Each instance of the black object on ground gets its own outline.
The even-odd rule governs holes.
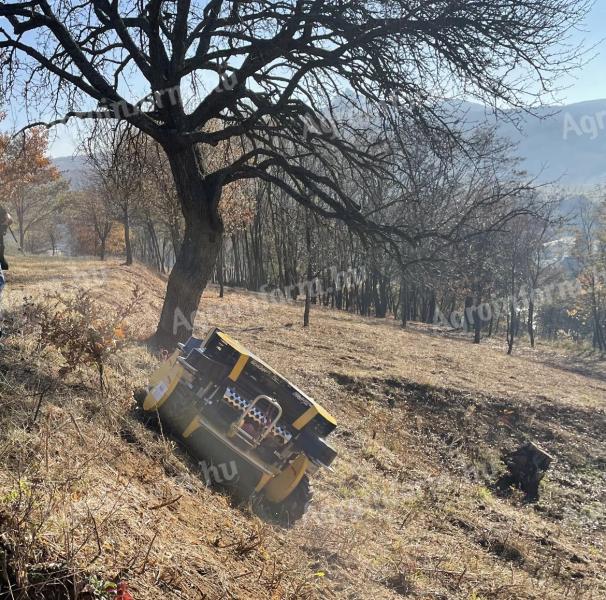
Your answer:
[[[496,482],[497,488],[505,492],[513,488],[523,491],[527,502],[536,502],[539,498],[539,487],[542,480],[553,461],[553,457],[535,443],[530,442],[509,453],[502,459],[509,470]]]

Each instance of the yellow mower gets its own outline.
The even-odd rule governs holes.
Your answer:
[[[217,328],[212,328],[203,340],[192,337],[186,344],[181,344],[171,357],[152,375],[149,386],[139,397],[145,416],[157,415],[163,428],[168,429],[200,463],[206,478],[235,485],[239,493],[250,495],[265,514],[286,525],[292,524],[304,514],[311,499],[311,490],[308,477],[322,467],[329,468],[337,453],[324,439],[336,428],[336,421],[325,409],[235,340]]]

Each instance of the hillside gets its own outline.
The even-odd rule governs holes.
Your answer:
[[[133,415],[132,394],[158,362],[140,341],[152,333],[161,306],[164,282],[145,268],[87,261],[13,257],[5,302],[8,317],[0,355],[0,598],[20,597],[15,582],[29,580],[31,598],[66,598],[84,582],[99,588],[99,581],[127,580],[134,600],[192,598],[276,599],[373,598],[513,599],[598,598],[606,597],[606,369],[603,364],[545,349],[518,349],[518,356],[508,357],[498,342],[479,345],[413,324],[404,332],[392,321],[368,319],[313,307],[310,329],[301,328],[301,306],[265,303],[255,295],[230,289],[222,300],[213,287],[205,292],[198,329],[214,324],[228,331],[331,410],[340,420],[333,442],[340,452],[333,472],[324,472],[314,479],[315,499],[309,514],[290,531],[263,522],[220,490],[207,488],[190,460],[169,438],[143,427]],[[39,300],[48,291],[67,293],[79,286],[94,289],[100,303],[120,304],[136,284],[144,291],[140,308],[130,324],[137,337],[110,362],[108,395],[101,397],[89,372],[61,376],[58,356],[37,347],[33,338],[17,326],[24,296]],[[499,456],[529,438],[538,442],[557,458],[536,505],[497,496],[492,486],[502,468]]]
[[[521,110],[509,109],[497,120],[492,112],[478,104],[469,102],[455,103],[448,109],[459,114],[469,128],[487,124],[496,126],[498,135],[516,144],[514,153],[521,159],[521,166],[541,183],[557,183],[569,189],[571,194],[588,191],[594,186],[606,181],[606,99],[559,106],[546,106],[529,113]],[[56,157],[52,159],[57,167],[76,189],[81,188],[87,183],[87,164],[82,155]]]
[[[82,155],[75,155],[71,156],[63,156],[53,158],[53,163],[65,179],[69,181],[72,188],[78,190],[86,187],[90,182],[90,167],[87,163],[86,157]]]
[[[606,152],[606,100],[596,100],[559,106],[547,106],[534,110],[531,114],[522,110],[510,109],[505,111],[506,118],[497,120],[479,104],[464,103],[465,119],[471,126],[487,122],[496,125],[498,134],[517,145],[515,154],[522,159],[522,167],[541,182],[549,183],[555,182],[570,188],[571,192],[587,190],[606,181],[606,166],[604,159]]]

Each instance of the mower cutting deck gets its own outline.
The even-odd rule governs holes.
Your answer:
[[[323,466],[329,468],[337,453],[324,439],[336,428],[336,421],[325,409],[236,341],[218,329],[213,327],[204,340],[193,338],[183,345],[152,375],[142,406],[144,412],[157,414],[163,427],[169,428],[195,458],[213,466],[231,465],[235,473],[239,492],[263,499],[264,508],[282,523],[291,524],[304,515],[312,496],[308,478]]]

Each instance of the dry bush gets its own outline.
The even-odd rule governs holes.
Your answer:
[[[107,307],[102,305],[92,297],[90,291],[79,288],[74,295],[69,297],[56,293],[47,295],[42,302],[35,303],[29,302],[23,307],[27,324],[37,332],[40,350],[52,346],[60,353],[65,363],[60,370],[60,375],[66,375],[81,367],[95,366],[99,377],[99,388],[102,393],[105,389],[104,372],[107,360],[127,343],[128,331],[126,320],[133,314],[140,302],[142,295],[139,288],[134,287],[130,299],[121,306]]]

